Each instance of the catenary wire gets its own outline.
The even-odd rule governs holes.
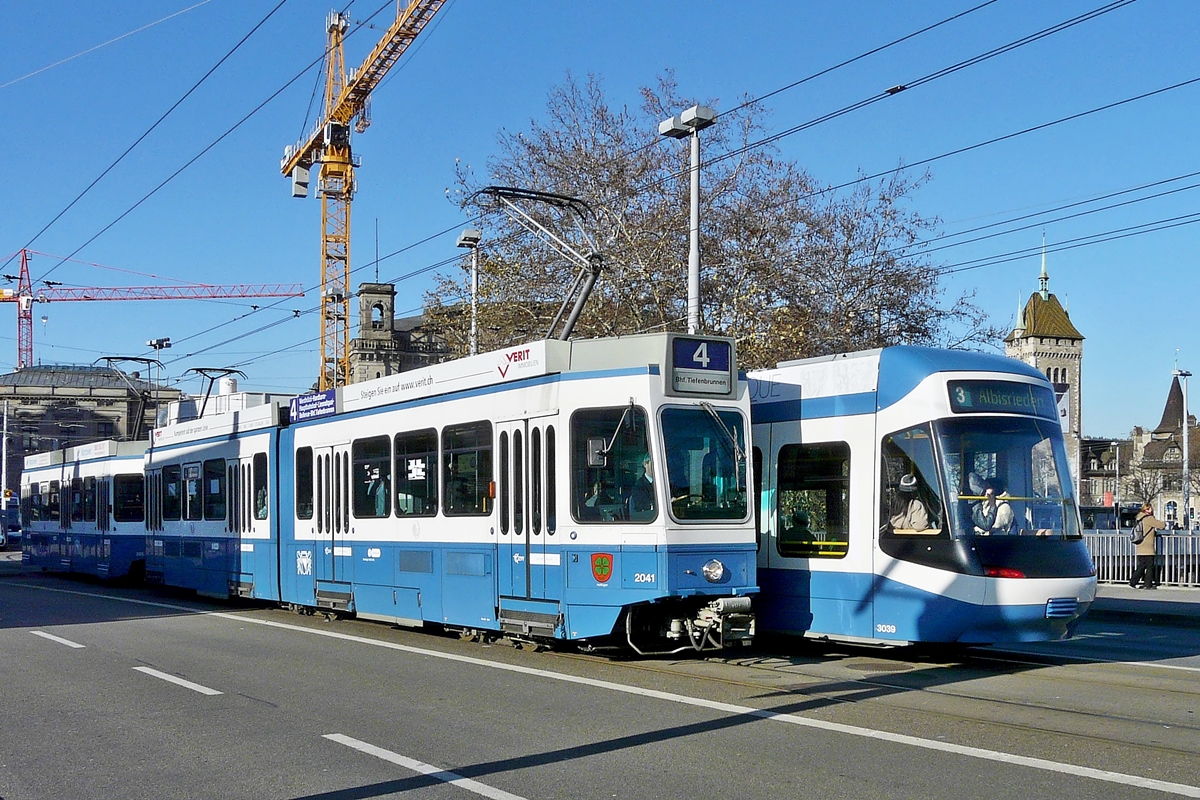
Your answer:
[[[31,247],[42,235],[71,209],[120,163],[213,74],[223,64],[248,41],[250,37],[262,27],[288,0],[281,0],[272,9],[173,104],[142,134],[36,234],[27,242],[26,247]],[[43,273],[40,280],[56,270],[64,262],[60,262]],[[70,255],[74,256],[82,246]]]

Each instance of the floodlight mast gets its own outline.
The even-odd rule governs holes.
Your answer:
[[[603,256],[584,226],[584,216],[596,217],[588,204],[579,199],[558,194],[514,187],[488,186],[475,193],[472,198],[484,195],[494,198],[509,217],[580,267],[545,337],[567,341],[603,269]],[[590,249],[585,255],[569,243],[549,230],[518,205],[516,201],[537,202],[546,203],[562,210],[572,218],[579,233]],[[556,338],[554,333],[565,313],[568,317]],[[567,315],[568,304],[571,308]]]

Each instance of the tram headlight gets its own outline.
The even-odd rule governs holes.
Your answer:
[[[720,561],[716,559],[711,559],[702,566],[702,573],[707,581],[714,583],[718,583],[725,577],[726,571],[725,565]]]

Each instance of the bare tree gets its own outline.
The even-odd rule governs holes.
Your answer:
[[[945,305],[937,270],[916,245],[936,224],[904,206],[927,177],[911,179],[899,175],[873,183],[864,181],[844,195],[822,188],[800,167],[784,160],[769,146],[749,147],[765,135],[765,122],[757,104],[731,110],[705,132],[701,227],[703,330],[736,337],[743,367],[767,366],[785,359],[901,343],[936,344],[961,347],[995,343],[1001,334],[966,294]],[[641,108],[612,107],[595,75],[581,83],[571,77],[550,92],[544,121],[531,120],[527,131],[498,133],[498,152],[488,161],[486,180],[463,164],[456,170],[456,200],[471,213],[482,213],[485,238],[480,247],[479,337],[482,350],[543,335],[576,268],[525,232],[474,193],[484,185],[508,185],[582,198],[595,213],[592,232],[605,254],[606,270],[576,328],[576,336],[600,336],[685,328],[688,237],[688,148],[657,137],[657,122],[697,102],[681,96],[670,73],[654,87],[643,88]],[[427,320],[457,352],[465,352],[470,278],[465,259],[460,272],[442,277],[426,298]],[[531,210],[541,223],[569,239],[571,229],[548,208]]]

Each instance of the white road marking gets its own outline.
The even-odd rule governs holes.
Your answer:
[[[143,673],[200,693],[209,696],[221,695],[222,692],[204,686],[148,667],[135,667],[132,669]]]
[[[42,638],[62,644],[72,648],[80,649],[86,647],[85,645],[74,642],[42,631],[34,630],[31,633]]]
[[[491,662],[478,658],[371,639],[365,637],[222,612],[206,612],[179,605],[23,584],[11,584],[28,588],[179,611],[306,634],[498,670],[662,700],[674,703],[861,737],[1062,774],[1089,778],[1108,783],[1131,786],[1187,797],[1200,798],[1200,786],[1176,783],[945,742],[798,716],[577,676],[529,667]]]
[[[495,800],[526,800],[524,798],[459,775],[370,744],[341,734],[326,734],[323,738],[336,742],[415,772],[417,772]]]

